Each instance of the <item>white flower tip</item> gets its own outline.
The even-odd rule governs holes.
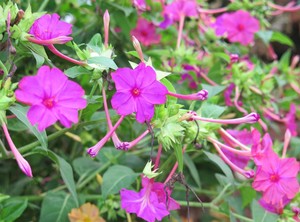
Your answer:
[[[92,147],[91,149],[90,147],[87,151],[88,154],[93,158],[97,155],[98,151],[94,151],[96,150]]]
[[[115,147],[119,150],[123,150],[127,151],[129,149],[130,145],[130,143],[128,142],[122,142]]]
[[[16,159],[20,169],[24,172],[25,175],[32,178],[33,177],[31,167],[27,161],[21,156],[17,158]]]
[[[108,10],[106,10],[103,17],[104,21],[105,22],[109,22],[110,18],[110,16]]]
[[[250,123],[255,123],[260,119],[260,115],[257,113],[251,113],[245,117],[250,119],[247,121]]]
[[[244,176],[248,179],[250,179],[254,177],[255,175],[255,171],[253,170],[248,170],[250,171],[245,171]]]
[[[201,90],[197,93],[197,97],[198,96],[201,101],[202,99],[202,101],[207,99],[208,97],[208,91],[204,89]]]

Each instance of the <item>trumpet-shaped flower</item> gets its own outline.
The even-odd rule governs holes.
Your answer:
[[[158,44],[160,41],[161,37],[160,35],[156,33],[156,29],[153,23],[150,22],[143,18],[139,18],[136,26],[132,31],[131,29],[131,35],[136,37],[143,45],[148,46],[154,44]]]
[[[197,9],[197,2],[194,0],[175,0],[170,4],[165,7],[164,14],[168,15],[173,21],[179,21],[181,16],[192,17],[197,17],[198,14]]]
[[[156,74],[154,70],[150,66],[146,66],[144,63],[140,63],[134,70],[127,68],[119,68],[116,72],[112,73],[112,78],[115,83],[117,92],[113,96],[111,101],[113,109],[115,109],[119,115],[128,115],[132,113],[136,112],[136,119],[139,123],[143,123],[151,120],[154,114],[154,104],[164,104],[166,100],[167,89],[163,84],[156,80]]]
[[[247,45],[253,42],[255,32],[259,31],[259,22],[256,18],[252,17],[250,13],[242,10],[238,10],[238,11],[231,13],[225,13],[218,17],[216,20],[215,24],[213,25],[215,29],[216,35],[220,36],[224,34],[226,34],[229,41],[232,42],[238,42],[242,44],[243,45]]]
[[[252,186],[255,190],[264,192],[262,197],[265,202],[272,205],[276,205],[283,202],[283,198],[292,199],[299,191],[299,183],[297,179],[297,173],[298,175],[300,165],[295,158],[284,158],[280,159],[275,153],[263,159],[261,166],[258,167]]]
[[[32,38],[30,41],[34,42],[36,39],[36,43],[45,45],[52,44],[63,44],[73,39],[67,35],[73,34],[72,33],[72,24],[63,21],[59,21],[60,17],[58,14],[54,13],[55,14],[46,14],[41,17],[35,21],[30,29],[29,34],[30,34],[34,37],[33,41]]]
[[[160,221],[165,216],[169,215],[169,210],[175,210],[179,208],[179,204],[175,200],[170,197],[171,192],[165,191],[163,183],[154,182],[154,179],[149,179],[146,177],[142,177],[142,184],[143,188],[139,192],[123,189],[120,191],[121,199],[121,204],[122,208],[126,210],[126,212],[131,213],[135,213],[139,217],[149,222],[153,222],[156,220]],[[167,198],[167,194],[168,196],[168,201]]]
[[[54,68],[51,69],[47,66],[42,66],[38,71],[36,76],[27,76],[22,78],[19,84],[19,89],[15,91],[17,100],[31,106],[27,114],[28,119],[32,125],[38,124],[38,129],[41,131],[53,124],[58,120],[59,120],[62,125],[66,127],[71,127],[71,123],[78,123],[78,110],[85,108],[87,104],[85,99],[83,98],[84,91],[80,85],[68,79],[60,69]]]

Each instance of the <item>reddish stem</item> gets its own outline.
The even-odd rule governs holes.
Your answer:
[[[63,54],[54,47],[54,45],[47,45],[48,49],[53,53],[59,57],[65,60],[81,66],[87,65],[86,64],[86,62],[80,61],[77,60],[69,57]]]

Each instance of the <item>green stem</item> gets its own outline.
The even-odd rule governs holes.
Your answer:
[[[242,220],[243,221],[249,222],[253,222],[253,219],[248,218],[244,216],[231,212],[232,215],[237,218]]]
[[[44,0],[40,7],[39,8],[37,12],[42,12],[45,8],[47,5],[49,1],[50,0]]]
[[[8,153],[2,141],[0,139],[0,152],[1,152],[3,157],[6,158],[7,157],[7,153]]]
[[[223,197],[227,190],[231,185],[232,184],[227,184],[219,194],[216,198],[213,199],[211,203],[213,204],[217,204]]]
[[[98,83],[96,80],[93,84],[91,91],[88,97],[88,99],[91,99],[95,92],[97,88],[98,84]]]
[[[201,202],[203,203],[197,202],[189,202],[189,208],[190,207],[196,207],[203,208],[201,207],[207,208],[211,208],[216,210],[220,209],[219,208],[211,203]],[[187,204],[188,206],[187,201],[175,201],[177,202],[181,205],[179,206],[187,206]]]

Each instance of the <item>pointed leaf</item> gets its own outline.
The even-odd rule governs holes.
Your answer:
[[[131,169],[127,167],[119,165],[115,165],[111,167],[104,173],[103,177],[102,192],[104,198],[105,198],[110,194],[115,194],[119,192],[122,188],[128,188],[136,179],[140,174],[135,172]]]
[[[36,136],[39,141],[41,145],[44,150],[47,150],[48,145],[48,141],[47,137],[46,132],[45,130],[41,132],[38,130],[36,126],[32,126],[30,122],[28,120],[27,115],[28,107],[24,107],[18,104],[15,105],[10,107],[9,109],[20,121],[24,123],[31,132]]]

